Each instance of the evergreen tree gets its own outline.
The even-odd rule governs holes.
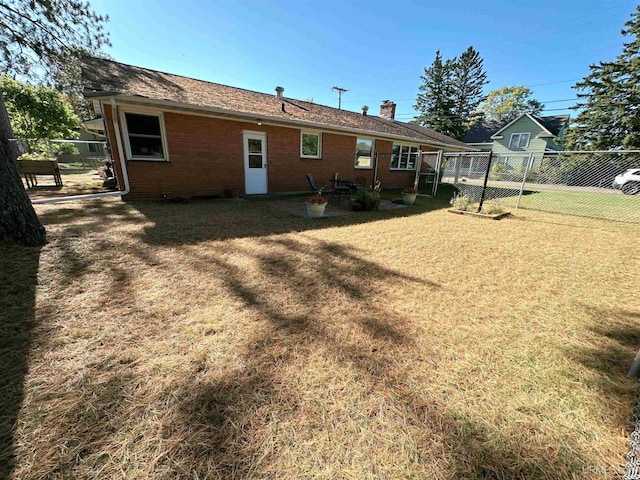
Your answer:
[[[437,51],[436,56],[431,66],[425,69],[424,73],[421,77],[422,83],[419,88],[415,108],[420,113],[412,122],[427,127],[447,135],[455,134],[455,125],[453,120],[454,98],[453,94],[454,90],[452,82],[453,78],[454,61],[450,60],[443,61],[441,53]]]
[[[522,86],[506,86],[491,91],[481,105],[479,111],[485,119],[504,123],[513,120],[524,113],[529,113],[533,115],[539,115],[545,106],[542,103],[532,98],[532,93],[529,88]]]
[[[640,49],[640,6],[638,6],[628,22],[624,23],[627,28],[620,33],[631,38],[630,43],[623,43],[623,51],[614,62],[601,62],[590,66],[590,74],[574,86],[578,91],[579,102],[574,109],[582,109],[565,135],[564,143],[567,149],[605,150],[619,148],[640,149]]]
[[[33,76],[55,74],[56,65],[74,62],[74,57],[80,49],[95,50],[108,43],[108,36],[102,27],[108,18],[95,14],[84,0],[0,0],[0,74]],[[16,143],[9,140],[14,137],[4,99],[0,92],[0,239],[9,238],[23,245],[38,246],[46,243],[46,233],[36,214],[18,175],[15,163],[17,152]]]
[[[456,138],[461,139],[466,133],[470,127],[472,121],[472,117],[481,103],[485,98],[482,92],[483,88],[488,82],[486,73],[483,67],[483,59],[471,45],[459,58],[455,60],[455,65],[453,71],[453,98],[454,104],[452,112],[455,129],[452,136]]]

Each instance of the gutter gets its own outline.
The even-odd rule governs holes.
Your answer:
[[[52,198],[33,200],[32,204],[43,204],[92,199],[116,196],[122,196],[130,193],[130,186],[120,134],[120,129],[118,120],[116,103],[114,98],[111,98],[111,111],[119,158],[123,176],[124,190],[113,192],[109,192],[94,194],[89,194]],[[102,99],[100,99],[100,105],[104,119],[104,108]]]

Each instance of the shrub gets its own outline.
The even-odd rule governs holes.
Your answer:
[[[484,203],[481,213],[489,215],[493,215],[503,213],[505,210],[502,205],[501,205],[497,202],[493,202],[485,204]]]
[[[491,168],[491,172],[489,178],[493,180],[498,180],[502,179],[503,174],[507,172],[507,166],[503,164],[499,163],[495,163]]]
[[[474,203],[470,196],[464,194],[456,193],[450,201],[450,205],[455,209],[463,211],[470,211],[474,210]]]
[[[355,211],[371,210],[377,208],[379,204],[380,198],[380,194],[373,190],[365,189],[361,189],[356,191],[352,196],[350,200],[352,208]]]

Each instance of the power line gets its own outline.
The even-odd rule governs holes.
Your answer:
[[[606,26],[618,24],[618,21],[601,24],[603,17],[600,16],[603,11],[611,10],[620,6],[627,5],[623,2],[603,9],[601,8],[594,12],[572,19],[575,20],[585,18],[594,15],[599,15],[598,19],[591,21],[577,24],[576,27],[582,27],[600,22],[601,26]],[[545,27],[522,35],[527,40],[519,40],[511,43],[512,46],[524,43],[530,41],[532,33],[544,31],[549,28]],[[542,38],[548,37],[566,30],[566,28],[561,29],[557,29],[548,34],[536,36],[535,39],[538,40]],[[562,57],[563,58],[569,58],[586,53],[593,53],[604,49],[597,49]],[[404,69],[394,70],[399,73],[415,71],[417,67],[409,67]],[[487,49],[489,52],[496,51],[490,48],[505,42],[501,41],[494,44],[490,44],[484,51],[486,56]],[[372,85],[372,81],[366,81],[363,83],[357,83],[354,85],[359,87]],[[532,45],[527,45],[523,48],[509,49],[508,53],[511,54],[515,51],[522,50],[530,47]],[[581,33],[581,31],[576,31],[557,38],[564,38]],[[563,22],[553,26],[566,27],[567,22]],[[507,49],[502,46],[498,52],[498,55]],[[404,75],[388,78],[391,80],[403,77]],[[612,18],[618,14],[605,17],[603,18]],[[423,71],[423,67],[419,67],[419,72]],[[522,66],[514,67],[515,68],[522,68]],[[504,69],[496,72],[505,71]]]
[[[628,2],[622,2],[610,6],[606,8],[600,8],[596,11],[592,12],[573,18],[572,21],[559,23],[549,26],[524,33],[524,36],[530,36],[537,33],[542,32],[550,28],[562,27],[562,28],[566,29],[567,24],[573,23],[573,21],[582,19],[596,15],[598,15],[600,20],[601,19],[600,15],[604,12],[608,10],[612,10],[618,7],[623,6],[627,7]],[[489,45],[486,47],[493,47],[504,44],[506,42],[510,42],[507,40],[502,40]],[[585,24],[580,24],[577,26],[581,26]]]

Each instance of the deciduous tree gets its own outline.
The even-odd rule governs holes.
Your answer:
[[[56,65],[73,62],[80,50],[95,51],[108,42],[108,35],[104,28],[107,18],[95,13],[87,2],[79,0],[0,0],[0,74],[6,74],[46,78],[55,73]],[[18,175],[15,163],[17,152],[7,110],[3,98],[0,93],[0,239],[9,238],[23,245],[36,246],[44,244],[46,240],[46,233],[34,210]]]
[[[4,97],[6,107],[11,119],[11,125],[16,138],[33,139],[62,138],[76,138],[77,130],[80,126],[80,120],[67,99],[59,91],[54,88],[43,85],[35,86],[12,79],[6,76],[0,76],[0,91]]]
[[[528,87],[520,86],[505,86],[489,92],[486,98],[482,103],[479,110],[486,119],[501,122],[507,122],[513,120],[524,113],[529,113],[537,116],[543,110],[544,106],[542,103],[532,98],[532,92]]]

